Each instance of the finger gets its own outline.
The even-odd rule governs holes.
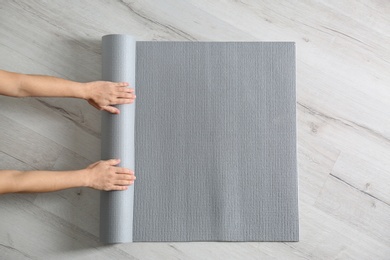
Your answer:
[[[118,99],[135,99],[136,97],[134,93],[130,93],[124,92],[118,95]]]
[[[115,172],[119,174],[134,174],[131,170],[126,168],[120,167],[116,167]]]
[[[136,176],[134,175],[120,174],[122,175],[117,175],[117,180],[120,180],[133,181],[136,179]]]
[[[120,112],[118,108],[111,106],[103,106],[102,109],[108,112],[115,114],[119,114]]]
[[[117,81],[116,86],[121,87],[125,87],[129,86],[129,83],[125,82],[118,82]]]
[[[119,159],[109,159],[111,160],[107,160],[107,161],[110,166],[114,166],[120,163],[121,160]]]
[[[113,95],[116,99],[121,98],[131,98],[129,99],[133,98],[133,100],[136,96],[135,97],[135,93],[133,90],[132,92],[123,90],[122,91],[118,91]],[[121,88],[124,89],[129,89],[127,88]]]
[[[134,93],[135,91],[135,89],[134,88],[124,87],[116,87],[116,91],[119,92]]]
[[[115,103],[118,104],[130,104],[134,102],[134,99],[120,98],[118,98]]]
[[[118,186],[113,186],[111,190],[115,190],[120,191],[126,190],[129,188],[126,186],[122,186],[116,185]]]
[[[134,181],[122,180],[118,180],[116,183],[116,185],[127,186],[128,186],[134,183]]]
[[[122,92],[133,93],[135,93],[135,89],[134,88],[130,88],[129,87],[125,88],[121,88]]]
[[[123,99],[125,98],[130,99],[135,99],[135,97],[136,97],[134,93],[123,92],[119,92],[121,93],[118,93],[117,98],[120,99],[118,98]]]
[[[127,176],[134,176],[134,172],[132,170],[126,169],[126,171],[121,171],[115,170],[115,172],[119,175],[118,177],[119,179],[123,177],[119,177],[122,176],[126,176],[122,178],[127,178]]]

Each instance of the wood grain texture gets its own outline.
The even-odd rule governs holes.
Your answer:
[[[118,1],[6,1],[0,4],[0,68],[18,72],[53,75],[80,81],[98,80],[101,76],[100,47],[101,36],[110,33],[128,33],[136,36],[138,40],[235,41],[295,41],[297,46],[298,150],[301,242],[295,243],[136,243],[104,247],[98,243],[98,196],[94,190],[74,189],[47,194],[28,194],[0,196],[0,257],[8,259],[46,258],[51,259],[104,259],[108,258],[121,259],[388,259],[390,254],[390,181],[389,177],[390,147],[390,50],[390,3],[384,0],[340,1],[217,1],[206,0],[174,1]],[[100,115],[84,101],[69,99],[14,99],[0,96],[0,165],[2,169],[72,169],[84,167],[99,158]]]

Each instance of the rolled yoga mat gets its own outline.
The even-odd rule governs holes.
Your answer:
[[[120,109],[120,114],[111,114],[107,112],[102,112],[101,151],[101,156],[103,160],[112,159],[121,159],[119,166],[134,169],[134,135],[135,103],[127,105],[120,105],[116,106]],[[105,243],[117,243],[132,242],[133,238],[133,209],[134,187],[133,185],[124,191],[102,191],[100,199],[100,240]],[[129,82],[134,89],[135,77],[135,60],[136,42],[130,35],[105,35],[102,40],[102,80],[121,82]]]
[[[132,198],[132,192],[114,192],[117,197],[110,197],[109,203],[114,205],[112,215],[120,213],[119,208],[128,209],[128,215],[112,218],[104,216],[101,223],[103,241],[123,241],[124,233],[136,241],[298,241],[298,197],[296,153],[296,137],[295,44],[276,42],[136,42],[136,70],[137,104],[135,126],[135,172],[137,177],[134,196],[134,223],[129,215]],[[111,127],[119,132],[114,133],[115,144],[103,142],[102,151],[108,147],[112,150],[125,148],[134,149],[120,142],[133,134],[132,130],[124,129],[126,121],[106,121],[103,127]],[[126,36],[103,38],[103,63],[107,62],[105,40],[109,39],[110,52],[128,54],[116,48],[132,50]],[[103,64],[105,70],[122,71],[121,67],[109,68],[114,65],[111,61],[110,65]],[[108,214],[107,201],[102,200],[103,215]],[[126,63],[122,57],[115,56],[116,64]],[[101,138],[112,140],[104,130]]]

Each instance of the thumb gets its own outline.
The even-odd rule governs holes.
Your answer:
[[[88,100],[88,103],[94,107],[99,110],[101,110],[99,106],[92,100]]]
[[[94,167],[95,166],[99,163],[101,162],[99,161],[96,162],[91,164],[87,167],[89,169]]]
[[[120,163],[120,159],[111,159],[107,161],[110,166],[114,166]]]
[[[102,109],[108,112],[115,114],[119,114],[120,112],[118,108],[111,106],[104,106],[100,108],[102,108]]]

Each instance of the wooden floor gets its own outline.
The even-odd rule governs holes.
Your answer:
[[[126,33],[135,35],[138,40],[229,41],[295,41],[297,48],[297,83],[299,194],[301,240],[297,243],[141,243],[102,246],[98,241],[99,192],[87,189],[73,189],[47,194],[0,195],[0,259],[106,259],[374,259],[390,259],[390,2],[386,0],[361,1],[215,1],[211,0],[107,1],[21,1],[0,1],[0,68],[18,72],[53,75],[84,82],[101,79],[101,36],[112,33]],[[0,165],[2,169],[52,169],[61,170],[82,168],[100,158],[100,113],[82,100],[51,98],[31,98],[17,99],[0,96]]]

